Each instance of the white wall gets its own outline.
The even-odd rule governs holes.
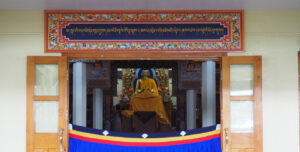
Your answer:
[[[26,56],[37,55],[44,55],[43,50],[43,11],[38,12],[0,12],[0,72],[1,70],[0,78],[0,152],[25,152],[26,136]]]
[[[245,11],[245,26],[246,52],[237,54],[232,53],[229,55],[262,55],[263,59],[263,130],[263,140],[264,152],[299,152],[299,126],[298,83],[298,72],[297,53],[300,49],[300,11]]]
[[[246,53],[229,54],[232,55],[263,55],[263,94],[264,152],[299,152],[299,137],[298,90],[297,51],[300,50],[300,11],[246,11],[245,14]],[[45,55],[43,52],[43,11],[26,12],[28,11],[12,12],[0,11],[0,69],[1,73],[0,86],[0,151],[7,152],[25,152],[26,134],[26,56],[33,55]],[[46,54],[49,55],[60,55],[58,54]]]

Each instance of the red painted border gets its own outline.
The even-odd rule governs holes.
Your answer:
[[[130,53],[147,51],[148,52],[174,52],[178,53],[183,52],[181,53],[196,52],[241,52],[245,51],[245,44],[244,23],[244,10],[45,10],[44,13],[44,51],[46,53],[86,53],[91,52],[95,53],[108,52],[123,52]],[[79,13],[83,14],[94,13],[109,13],[120,14],[129,13],[140,14],[138,13],[146,14],[150,14],[172,13],[174,14],[189,13],[240,13],[241,19],[241,31],[242,35],[241,42],[241,48],[239,49],[195,49],[191,50],[177,49],[166,49],[160,50],[156,49],[130,50],[88,50],[90,49],[84,50],[86,49],[80,50],[48,50],[48,18],[48,14],[52,14],[50,13],[57,13],[57,14],[61,13],[68,14]]]

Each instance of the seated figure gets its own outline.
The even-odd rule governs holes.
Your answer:
[[[127,116],[132,116],[134,111],[155,111],[157,115],[158,119],[158,120],[161,124],[170,125],[170,122],[167,117],[166,114],[162,100],[161,96],[159,95],[157,86],[155,80],[149,77],[150,75],[150,71],[148,70],[142,70],[141,77],[141,78],[137,80],[135,87],[135,91],[134,93],[130,98],[130,110],[128,111],[124,111],[123,114]]]
[[[138,79],[136,83],[135,90],[134,96],[141,96],[143,97],[147,96],[159,96],[159,95],[156,83],[154,79],[148,77],[150,76],[150,70],[142,70],[141,76],[143,77],[139,79]]]

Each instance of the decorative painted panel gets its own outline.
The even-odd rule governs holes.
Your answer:
[[[112,51],[201,51],[205,52],[218,51],[244,51],[243,12],[242,10],[211,11],[183,10],[181,11],[45,11],[45,52],[79,52]]]

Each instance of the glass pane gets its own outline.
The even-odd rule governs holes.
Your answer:
[[[230,95],[233,96],[252,96],[253,94],[253,65],[231,65],[230,68]]]
[[[231,132],[236,133],[250,133],[254,131],[254,105],[253,101],[231,101]]]
[[[35,81],[34,94],[37,96],[57,96],[58,94],[58,65],[56,64],[37,64],[35,67]]]
[[[35,101],[34,104],[34,112],[35,128],[35,132],[38,133],[57,133],[58,131],[58,102],[56,101]]]

